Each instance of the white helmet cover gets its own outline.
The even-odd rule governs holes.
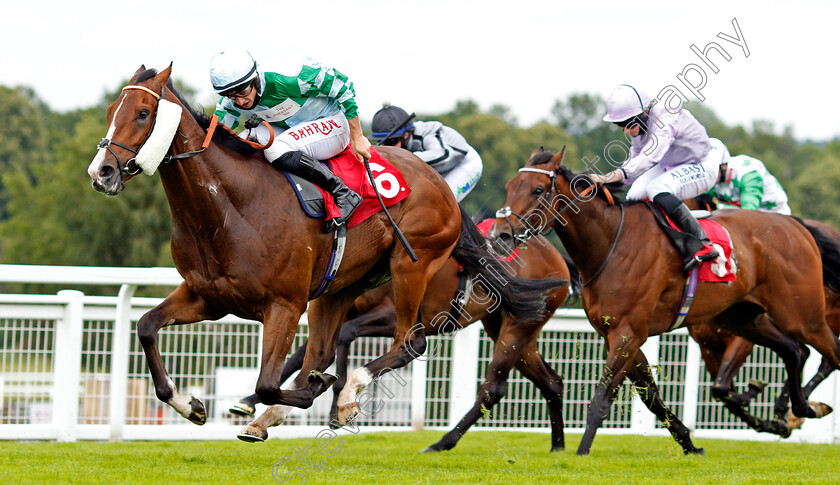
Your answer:
[[[240,49],[234,49],[221,52],[213,56],[210,63],[210,80],[214,90],[218,94],[246,84],[254,79],[258,77],[257,64],[253,58],[247,51]]]
[[[607,99],[607,113],[603,120],[609,122],[619,122],[624,121],[641,114],[650,105],[650,98],[643,93],[638,91],[632,86],[626,84],[622,84],[615,87]]]

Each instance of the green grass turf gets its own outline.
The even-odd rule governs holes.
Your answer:
[[[457,447],[449,452],[426,454],[418,452],[441,437],[443,433],[430,431],[350,435],[339,429],[338,438],[321,449],[339,449],[333,456],[325,457],[316,450],[314,438],[289,440],[273,439],[261,444],[247,444],[236,440],[199,442],[193,441],[98,443],[0,442],[0,483],[20,484],[33,483],[135,483],[166,484],[173,483],[244,484],[277,483],[271,476],[288,479],[282,483],[339,484],[448,484],[452,483],[523,484],[562,483],[587,484],[747,484],[840,483],[840,449],[833,445],[813,445],[778,442],[746,442],[698,439],[694,443],[706,449],[706,456],[685,456],[671,438],[597,435],[590,456],[574,455],[581,435],[567,435],[567,451],[550,453],[548,434],[474,431],[466,434]],[[295,457],[295,451],[307,448],[311,461],[323,469],[317,472]],[[296,469],[305,470],[306,481],[302,481],[303,473],[288,475]],[[275,463],[292,456],[292,460],[275,468]],[[277,427],[271,433],[279,435]]]

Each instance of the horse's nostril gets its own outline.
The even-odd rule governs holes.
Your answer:
[[[99,171],[99,175],[102,179],[106,179],[110,177],[114,174],[114,168],[108,165],[106,165],[101,167]]]

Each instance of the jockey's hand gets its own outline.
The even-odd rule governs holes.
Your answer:
[[[610,183],[619,182],[623,179],[623,173],[619,170],[615,170],[604,174],[588,174],[589,178],[594,182],[600,184],[606,184]]]
[[[351,141],[352,145],[357,156],[362,157],[369,159],[371,158],[370,150],[371,144],[367,138],[363,136],[359,137],[354,137]]]
[[[244,128],[250,130],[254,128],[255,128],[261,124],[261,119],[260,121],[256,114],[253,114],[244,124]]]
[[[364,136],[358,116],[354,118],[349,118],[348,122],[350,130],[350,141],[357,156],[370,159],[370,149],[371,145],[368,139]]]

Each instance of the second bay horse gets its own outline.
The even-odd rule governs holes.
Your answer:
[[[689,431],[663,402],[640,346],[651,336],[670,331],[683,294],[686,278],[681,267],[682,259],[646,204],[611,204],[602,189],[594,188],[588,176],[576,174],[561,162],[563,154],[537,150],[519,174],[507,183],[507,212],[519,216],[511,223],[499,219],[490,232],[490,237],[515,237],[510,231],[538,233],[552,226],[580,272],[583,283],[582,302],[590,322],[605,340],[608,352],[603,372],[588,411],[586,428],[577,453],[587,454],[623,380],[630,377],[642,400],[668,429],[686,453],[703,453],[692,442]],[[700,283],[685,325],[709,321],[751,341],[771,348],[784,361],[789,381],[793,414],[802,417],[820,417],[804,397],[801,384],[802,356],[800,342],[810,345],[820,352],[832,368],[840,367],[840,344],[826,323],[823,284],[836,285],[840,258],[837,247],[815,238],[808,227],[791,217],[752,211],[721,211],[712,217],[731,233],[737,265],[737,280],[729,283]],[[766,312],[776,324],[754,317]]]

